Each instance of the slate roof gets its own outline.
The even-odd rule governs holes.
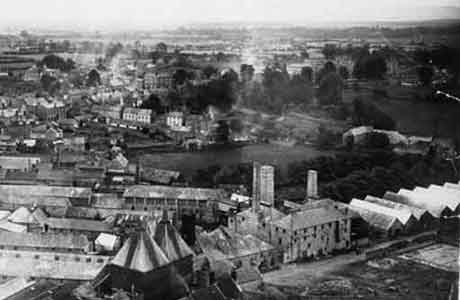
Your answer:
[[[369,210],[365,209],[361,207],[355,207],[350,204],[349,208],[357,213],[371,226],[382,230],[387,231],[394,227],[397,228],[403,225],[398,221],[396,217],[394,217]]]
[[[270,220],[275,221],[280,219],[286,216],[285,214],[275,208],[272,208],[270,212],[270,207],[269,207],[262,205],[260,207],[260,211],[258,215],[254,212],[252,208],[250,208],[238,213],[237,215],[243,217],[250,218],[256,215],[260,218],[265,221],[269,221]]]
[[[90,188],[70,187],[39,185],[0,185],[0,203],[13,203],[19,205],[33,204],[55,206],[66,206],[70,205],[69,198],[86,198],[90,197],[92,192]]]
[[[426,213],[428,213],[426,210],[415,207],[400,203],[388,200],[389,199],[387,199],[368,196],[364,199],[367,201],[381,205],[390,208],[403,211],[407,211],[411,213],[418,220],[420,220],[422,216]]]
[[[225,227],[221,226],[211,232],[200,232],[197,236],[199,246],[206,256],[208,256],[217,261],[254,254],[274,249],[273,246],[251,235],[243,235],[232,231]]]
[[[36,281],[30,281],[25,278],[20,277],[9,280],[1,285],[0,283],[0,299],[8,299],[9,297],[14,295],[28,287],[34,285]]]
[[[0,221],[0,231],[20,232],[26,232],[27,230],[27,226],[10,222],[7,220],[5,219]]]
[[[320,225],[330,223],[336,221],[342,220],[348,218],[338,210],[334,208],[319,207],[319,208],[310,209],[292,213],[283,218],[273,222],[274,225],[282,228],[296,230]]]
[[[37,221],[27,207],[19,207],[8,217],[8,221],[19,224],[34,224],[38,223]]]
[[[50,228],[57,229],[78,230],[82,231],[101,232],[110,232],[113,230],[111,225],[101,221],[87,220],[71,218],[58,218],[50,217],[45,222]]]
[[[183,239],[169,220],[163,218],[158,224],[155,229],[154,239],[163,251],[169,260],[172,261],[179,260],[186,257],[193,256],[194,254],[193,252]]]
[[[127,188],[122,196],[126,198],[128,197],[161,199],[195,200],[197,201],[202,200],[219,200],[225,198],[225,192],[220,189],[192,188],[188,187],[174,187],[166,186],[144,185],[135,185]]]
[[[424,209],[428,210],[432,215],[436,217],[440,217],[445,211],[452,212],[452,211],[447,205],[443,203],[438,201],[434,201],[433,197],[432,197],[426,193],[422,193],[408,190],[402,189],[397,193],[405,198],[398,198],[398,201],[404,201],[406,204],[418,207]]]
[[[374,202],[374,198],[371,196],[367,196],[365,200],[354,199],[349,203],[354,207],[359,207],[379,213],[395,217],[405,226],[412,217],[412,212],[403,210],[398,210],[381,205]]]
[[[18,233],[14,232],[0,231],[0,245],[3,245],[12,247],[47,248],[54,248],[69,249],[85,251],[89,245],[89,241],[85,236],[81,235],[72,235],[40,233]]]
[[[140,232],[134,235],[133,235],[127,239],[117,254],[110,263],[118,266],[144,273],[149,272],[157,268],[168,265],[170,262],[165,254],[152,238],[146,232]]]

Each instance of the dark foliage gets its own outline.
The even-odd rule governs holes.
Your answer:
[[[373,104],[369,102],[365,102],[364,100],[358,98],[353,101],[353,112],[352,117],[354,126],[372,126],[377,129],[388,130],[394,130],[396,127],[395,121],[388,115],[380,110]]]
[[[75,68],[75,62],[70,59],[65,60],[65,59],[59,56],[52,54],[44,57],[38,64],[40,66],[45,67],[52,69],[57,69],[64,72],[68,72],[73,69]]]

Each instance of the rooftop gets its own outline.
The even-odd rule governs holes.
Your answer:
[[[192,188],[184,187],[156,186],[154,185],[135,185],[127,188],[124,193],[122,197],[143,198],[166,199],[191,200],[219,200],[225,198],[225,191],[218,189]]]
[[[348,218],[338,210],[334,208],[319,207],[307,210],[304,210],[290,214],[274,222],[273,224],[282,228],[295,230],[312,227],[337,221]]]

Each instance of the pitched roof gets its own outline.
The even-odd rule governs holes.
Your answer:
[[[370,202],[390,208],[403,211],[407,211],[411,213],[418,220],[420,220],[422,216],[426,213],[428,213],[427,210],[423,209],[392,201],[382,198],[368,196],[364,199],[369,202]]]
[[[35,209],[32,214],[34,218],[37,222],[41,224],[45,222],[46,221],[48,217],[44,211],[40,208],[39,207]]]
[[[89,220],[78,219],[70,218],[57,218],[51,217],[46,220],[45,224],[46,224],[51,228],[58,229],[79,230],[83,231],[102,232],[110,232],[113,230],[111,225],[101,221]]]
[[[71,205],[67,198],[89,198],[92,192],[90,188],[69,187],[38,185],[0,185],[0,202],[6,203],[25,204],[34,204],[56,206],[66,206]]]
[[[200,232],[197,236],[198,243],[202,251],[208,256],[216,260],[221,260],[253,254],[274,249],[273,246],[251,235],[243,235],[230,230],[226,227],[221,226],[211,232]]]
[[[157,225],[155,230],[154,239],[163,251],[167,257],[171,261],[178,260],[184,258],[188,256],[193,256],[194,254],[190,248],[182,238],[173,225],[166,219],[162,219]]]
[[[350,209],[356,212],[371,226],[385,231],[389,230],[393,227],[402,227],[402,224],[398,221],[396,217],[391,216],[383,214],[360,207],[357,207],[350,205]]]
[[[441,203],[445,205],[454,211],[460,206],[460,198],[456,191],[450,192],[446,189],[432,185],[430,185],[428,189],[420,187],[416,187],[413,191],[417,193],[425,194],[433,199],[432,201],[436,201]]]
[[[263,205],[261,205],[259,214],[255,213],[252,208],[247,209],[237,214],[239,216],[250,218],[251,217],[256,216],[264,220],[264,221],[268,221],[270,220],[275,221],[280,219],[286,216],[285,214],[275,208],[271,208]]]
[[[374,201],[374,197],[370,196],[367,196],[364,201],[357,199],[353,199],[350,203],[350,205],[364,208],[373,211],[383,214],[395,217],[405,226],[412,216],[413,218],[411,211],[402,210],[398,210],[384,206],[379,204]]]
[[[22,224],[32,224],[37,223],[37,221],[29,210],[28,208],[22,206],[17,209],[8,217],[8,221],[15,223]]]
[[[0,299],[8,299],[9,297],[14,295],[28,287],[34,285],[36,281],[30,281],[25,278],[21,277],[17,277],[19,278],[14,278],[2,284],[0,284]]]
[[[5,219],[0,221],[0,231],[4,231],[17,232],[26,232],[27,230],[27,226],[10,222],[7,220]]]
[[[87,238],[82,235],[71,235],[40,233],[18,233],[14,232],[0,231],[0,245],[21,247],[40,248],[54,248],[69,249],[80,250],[84,251],[89,246],[89,242]]]
[[[272,223],[277,226],[282,228],[296,230],[306,228],[328,223],[348,218],[338,210],[334,208],[319,207],[317,208],[295,212],[288,215]]]
[[[117,254],[110,263],[115,265],[133,270],[145,273],[166,265],[170,263],[168,259],[161,249],[151,237],[146,232],[140,232],[134,235],[133,235],[127,239]]]
[[[0,220],[3,220],[7,218],[11,215],[11,212],[7,210],[0,210]]]
[[[399,189],[401,190],[397,193],[405,198],[398,198],[399,201],[405,201],[405,205],[406,204],[418,207],[424,209],[428,210],[433,216],[438,217],[442,215],[444,211],[452,211],[446,204],[438,201],[434,201],[433,197],[426,193],[421,192],[423,193],[408,190],[404,189]]]
[[[211,189],[199,188],[181,187],[161,186],[151,185],[135,185],[127,188],[124,193],[123,197],[149,198],[160,199],[167,199],[190,200],[219,200],[225,198],[225,192],[220,189]]]

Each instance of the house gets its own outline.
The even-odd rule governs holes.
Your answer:
[[[39,82],[41,77],[37,66],[35,65],[31,67],[24,72],[23,79],[24,81]]]
[[[61,120],[66,118],[67,108],[63,101],[55,100],[47,100],[43,98],[37,98],[37,105],[35,112],[39,119],[45,121],[56,121]]]
[[[184,117],[184,113],[182,112],[169,112],[166,117],[166,125],[172,129],[174,130],[178,129],[183,128],[185,124]]]
[[[151,124],[153,119],[153,111],[150,109],[130,108],[124,108],[123,110],[122,119],[126,121],[130,121],[148,124]]]

